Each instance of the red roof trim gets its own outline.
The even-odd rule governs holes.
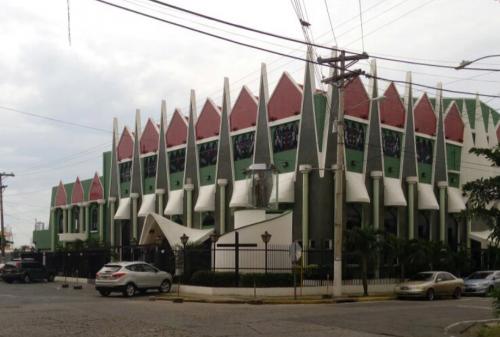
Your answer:
[[[302,89],[287,72],[284,72],[280,78],[268,102],[268,115],[270,121],[277,120],[301,114],[302,94]]]
[[[167,147],[171,147],[179,145],[186,144],[187,137],[188,125],[187,118],[183,116],[180,112],[180,110],[176,109],[167,128],[166,135]]]
[[[459,109],[455,101],[454,100],[452,104],[451,104],[445,117],[444,125],[445,129],[445,135],[446,139],[462,143],[463,142],[464,124],[460,114]]]
[[[143,132],[141,136],[140,145],[140,150],[142,154],[146,153],[155,152],[158,150],[159,131],[155,123],[154,123],[150,117],[147,122]]]
[[[344,92],[345,106],[345,114],[347,115],[364,119],[368,119],[370,108],[370,101],[369,96],[360,78],[356,76],[346,87]]]
[[[83,187],[79,178],[80,177],[77,177],[72,190],[72,195],[71,200],[72,204],[80,203],[84,201],[84,192]]]
[[[221,113],[217,105],[209,98],[205,102],[205,103],[196,122],[196,126],[195,127],[197,140],[211,137],[219,135],[220,127],[220,117]]]
[[[384,93],[385,99],[381,100],[380,105],[380,115],[381,123],[386,125],[395,126],[393,127],[403,128],[405,123],[405,109],[403,103],[395,85],[392,81]]]
[[[436,132],[437,123],[437,119],[431,103],[426,93],[424,93],[420,98],[415,105],[414,110],[415,128],[415,132],[426,134],[431,136],[435,136]]]
[[[57,189],[55,199],[55,205],[56,207],[63,206],[67,204],[67,196],[64,184],[63,184],[61,180],[60,182]]]
[[[104,191],[102,183],[97,173],[98,172],[96,172],[90,186],[88,193],[88,200],[90,201],[94,201],[102,199],[104,199]]]
[[[256,122],[258,106],[258,98],[255,97],[248,87],[243,86],[234,105],[230,115],[230,123],[231,131],[235,131],[255,126]]]
[[[133,153],[133,149],[134,139],[132,134],[128,128],[124,127],[123,131],[120,138],[117,148],[117,151],[118,161],[122,161],[124,159],[128,159],[132,158]]]

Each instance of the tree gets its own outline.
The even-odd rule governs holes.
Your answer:
[[[389,258],[392,264],[395,262],[400,265],[400,278],[404,280],[406,273],[406,267],[410,262],[413,255],[413,250],[412,241],[405,238],[399,237],[397,235],[389,234],[384,241],[384,250]]]
[[[370,261],[374,261],[378,257],[383,244],[383,236],[381,231],[373,229],[372,227],[355,227],[347,231],[346,240],[346,246],[348,250],[359,257],[361,261],[361,271],[364,295],[364,296],[368,296],[368,265]]]
[[[482,219],[491,227],[492,231],[490,238],[498,245],[500,242],[500,210],[496,207],[492,207],[495,203],[500,201],[500,175],[496,175],[498,176],[482,178],[466,183],[463,187],[463,191],[468,194],[468,209],[464,211],[464,216],[468,218],[478,218]],[[500,144],[494,148],[490,149],[482,149],[472,148],[470,152],[484,157],[490,161],[494,167],[500,167]]]

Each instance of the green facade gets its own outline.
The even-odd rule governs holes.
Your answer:
[[[346,167],[347,171],[362,173],[363,171],[364,158],[365,144],[367,124],[362,123],[346,119],[345,122],[345,149]]]
[[[234,164],[234,170],[235,180],[241,180],[246,178],[245,171],[253,162],[253,157],[254,143],[255,131],[248,131],[250,132],[243,133],[236,135],[232,136],[232,140]]]
[[[322,151],[323,143],[323,136],[325,121],[326,108],[327,104],[327,97],[323,94],[316,94],[314,97],[315,112],[316,122],[317,136],[317,140],[319,148],[319,151]]]
[[[216,174],[216,168],[218,145],[218,140],[207,142],[197,145],[198,149],[199,159],[199,170],[200,184],[201,186],[215,184]]]
[[[184,184],[183,180],[184,178],[185,155],[186,149],[184,148],[174,150],[168,152],[169,166],[169,187],[171,191],[176,190],[182,189]]]
[[[299,124],[298,120],[294,121],[272,126],[271,129],[271,140],[273,148],[273,156],[274,164],[280,173],[292,172],[295,171],[297,148]]]
[[[382,139],[384,158],[384,175],[388,177],[399,178],[399,175],[401,163],[402,139],[402,132],[400,132],[389,129],[382,128]]]

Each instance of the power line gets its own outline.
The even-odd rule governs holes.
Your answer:
[[[107,130],[87,125],[77,123],[63,120],[38,114],[24,111],[10,107],[4,106],[0,106],[0,110],[1,109],[21,114],[46,120],[47,120],[58,123],[72,126],[82,128],[88,129],[101,132],[112,133],[108,130]]]
[[[359,8],[359,13],[360,23],[361,33],[362,51],[365,52],[364,35],[363,22],[362,13],[362,9],[361,0],[358,0]]]
[[[324,2],[328,18],[329,23],[331,30],[335,45],[339,45],[338,44],[335,33],[331,17],[327,0],[324,0]]]
[[[321,45],[270,32],[231,22],[224,20],[198,12],[194,11],[168,3],[157,0],[146,0],[148,1],[186,13],[219,23],[242,29],[256,33],[273,37],[285,40],[292,42],[324,49],[342,52],[342,49]],[[419,62],[379,56],[375,55],[371,55],[371,57],[387,61],[405,63],[425,66],[455,69],[455,67],[451,66],[429,63],[423,62]],[[465,68],[469,70],[483,70],[500,71],[500,69],[469,68]],[[110,3],[103,0],[95,0],[100,2],[109,4],[122,9],[122,6]],[[354,55],[361,55],[361,53],[345,50],[346,53]],[[417,8],[419,8],[436,0],[431,0]],[[409,13],[408,11],[403,16]],[[409,12],[415,11],[414,9]]]
[[[181,24],[152,15],[119,5],[103,0],[95,0],[95,1],[129,12],[155,20],[192,31],[238,45],[266,52],[288,58],[309,63],[320,65],[318,62],[287,54],[277,51],[242,42],[208,32]],[[478,95],[484,97],[492,97],[496,98],[500,96],[487,94],[481,94],[464,91],[446,89],[442,89],[443,92],[447,92],[468,95]],[[381,77],[364,74],[362,75],[369,78],[375,78],[385,81],[407,84],[407,82],[400,80],[393,80]],[[419,86],[431,89],[437,90],[438,88],[427,85],[420,84],[411,82],[415,86]],[[354,55],[359,55],[359,53],[355,53]],[[314,43],[309,45],[314,46]],[[152,1],[154,0],[147,0]]]

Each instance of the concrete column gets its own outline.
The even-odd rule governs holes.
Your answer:
[[[137,241],[138,227],[138,220],[137,216],[138,208],[138,200],[139,194],[137,193],[132,193],[131,192],[130,197],[132,201],[132,232],[131,239]]]
[[[383,175],[383,171],[372,171],[370,174],[372,178],[373,196],[372,203],[371,201],[372,207],[372,224],[374,229],[376,230],[380,229],[380,217],[379,213],[380,209],[380,181]]]
[[[72,229],[73,224],[72,217],[72,207],[73,206],[69,205],[67,207],[67,233],[72,233],[73,231],[73,227]]]
[[[187,220],[186,220],[188,228],[192,228],[193,222],[192,196],[192,192],[194,189],[194,185],[190,183],[188,183],[184,185],[184,189],[186,192],[186,196],[187,204],[186,206],[187,212],[186,216]]]
[[[79,203],[78,206],[79,212],[78,221],[79,229],[78,227],[79,233],[84,233],[84,214],[83,203]]]
[[[408,185],[408,203],[407,207],[408,213],[408,239],[412,241],[415,237],[415,225],[414,221],[415,215],[415,187],[418,181],[418,177],[414,176],[410,176],[406,178]]]
[[[99,241],[102,243],[104,243],[104,208],[105,200],[103,199],[99,199],[97,202],[99,206],[99,217],[98,221],[99,227]]]
[[[115,213],[115,206],[116,198],[112,197],[108,198],[108,199],[110,211],[110,218],[109,216],[110,224],[110,233],[109,237],[111,247],[115,246],[115,223],[114,219]]]
[[[156,189],[155,193],[156,193],[158,204],[158,214],[162,215],[163,217],[164,201],[165,189]]]
[[[466,239],[465,237],[467,248],[470,249],[471,247],[471,243],[470,236],[472,229],[472,222],[470,218],[467,218],[467,220]]]
[[[228,183],[227,179],[219,179],[218,178],[217,183],[219,187],[219,198],[220,203],[219,207],[220,217],[219,215],[220,223],[220,232],[219,234],[223,235],[226,231],[226,215],[225,217],[226,209],[226,187]]]
[[[304,251],[307,252],[309,248],[309,174],[312,168],[311,165],[304,164],[299,166],[299,171],[302,175],[302,246]],[[307,254],[303,254],[303,266],[306,266],[308,263],[308,258]]]
[[[439,195],[439,238],[442,242],[446,242],[446,199],[447,189],[448,183],[445,181],[440,181],[439,183],[438,181]]]
[[[90,224],[90,220],[89,213],[90,203],[88,202],[84,202],[83,205],[85,214],[84,218],[86,219],[84,221],[85,225],[85,229],[84,231],[86,239],[88,240],[89,238],[90,229],[89,228]]]
[[[53,207],[51,207],[50,216],[51,221],[50,226],[51,240],[50,242],[51,246],[51,250],[52,252],[55,251],[55,247],[56,235],[57,231],[56,230],[55,209],[54,207]]]
[[[63,233],[67,233],[68,231],[67,211],[67,207],[64,206],[62,207],[61,208],[63,216]]]

